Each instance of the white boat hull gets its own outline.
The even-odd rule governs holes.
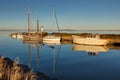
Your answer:
[[[47,36],[43,38],[43,43],[60,43],[61,37],[49,36]]]
[[[83,38],[79,36],[73,35],[72,34],[73,43],[79,44],[92,45],[105,45],[110,41],[107,40],[95,38]]]
[[[60,38],[52,39],[44,39],[43,37],[43,43],[60,43]]]
[[[14,34],[10,36],[13,38],[16,38],[16,35]]]
[[[16,35],[16,38],[19,39],[23,39],[23,35]]]

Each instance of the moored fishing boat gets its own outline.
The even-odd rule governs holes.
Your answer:
[[[16,38],[16,33],[15,35],[14,33],[10,35],[12,38]]]
[[[34,40],[38,41],[42,41],[42,39],[41,35],[36,35],[38,34],[34,35],[26,35],[22,36],[25,38],[22,40],[33,40],[34,42]]]
[[[73,43],[79,44],[92,45],[106,45],[110,42],[108,40],[104,39],[100,39],[99,35],[95,35],[94,37],[82,37],[74,35],[72,35]]]
[[[61,37],[56,37],[52,35],[51,37],[50,35],[43,38],[43,43],[60,43]]]
[[[17,39],[23,39],[23,34],[21,33],[17,33],[16,36]]]

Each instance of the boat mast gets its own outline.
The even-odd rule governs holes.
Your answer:
[[[60,31],[57,19],[56,14],[54,8],[53,9],[53,18],[54,16],[53,20],[54,18],[59,32],[60,35]]]
[[[36,12],[37,18],[37,33],[39,33],[39,22],[38,11]]]
[[[30,9],[28,5],[28,34],[30,31]]]

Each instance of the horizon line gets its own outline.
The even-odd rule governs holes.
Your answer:
[[[95,29],[97,30],[93,29],[89,30],[91,29],[85,30],[86,29],[82,30],[84,29],[80,30],[70,29],[60,29],[60,31],[120,31],[120,30],[114,30],[108,29],[103,30],[101,29],[102,30]],[[27,31],[27,28],[26,30],[22,29],[0,29],[0,31]],[[44,31],[56,31],[58,30],[47,29]],[[36,31],[35,28],[34,30],[30,30],[32,31]]]

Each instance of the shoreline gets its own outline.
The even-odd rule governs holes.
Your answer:
[[[93,36],[92,35],[94,34],[92,33],[54,33],[55,36],[61,36],[62,40],[61,39],[61,43],[66,44],[67,44],[71,43],[72,45],[72,35],[77,35],[81,37]],[[117,45],[117,43],[120,47],[120,34],[99,34],[100,38],[102,39],[106,39],[110,41],[107,45],[115,45],[113,44]],[[15,33],[11,33],[10,36],[14,35],[13,34],[17,35],[19,33],[23,34],[21,35],[26,35],[26,34],[31,36],[40,35],[41,35],[41,33],[31,32],[33,33],[21,32],[17,32]],[[42,35],[43,37],[51,34],[47,32],[43,32]]]
[[[1,67],[0,70],[1,71],[0,74],[0,80],[41,80],[42,79],[47,80],[51,80],[50,77],[43,73],[38,71],[32,71],[32,69],[31,69],[26,65],[18,63],[17,59],[16,61],[15,59],[14,61],[9,58],[2,56],[0,56],[0,64],[1,62],[0,67]]]

